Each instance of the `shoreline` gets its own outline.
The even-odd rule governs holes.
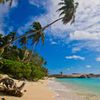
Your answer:
[[[24,95],[21,97],[20,98],[11,96],[6,96],[0,95],[0,99],[3,98],[5,98],[5,100],[100,100],[99,98],[100,98],[100,97],[97,97],[97,96],[91,93],[81,91],[78,89],[73,86],[75,85],[65,84],[64,84],[60,82],[56,81],[56,79],[54,78],[50,78],[46,80],[40,80],[37,82],[31,82],[27,81],[25,86],[22,91]],[[18,82],[16,79],[16,81],[18,84],[19,86],[22,82],[23,81]],[[23,91],[26,90],[26,92]]]
[[[100,100],[100,97],[94,94],[90,93],[86,91],[80,91],[80,89],[79,88],[75,88],[74,86],[69,84],[65,84],[65,85],[59,82],[54,79],[53,80],[49,80],[49,85],[52,91],[53,90],[56,94],[56,100]]]

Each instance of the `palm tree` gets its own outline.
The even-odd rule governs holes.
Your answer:
[[[27,37],[25,36],[19,40],[19,42],[22,47],[22,49],[20,51],[22,57],[22,61],[24,61],[25,57],[26,59],[27,51],[27,46],[26,48],[27,41]]]
[[[34,22],[32,25],[32,29],[27,32],[28,33],[29,33],[28,39],[31,39],[32,41],[32,45],[36,45],[35,44],[37,45],[40,39],[42,40],[42,44],[44,44],[44,37],[45,39],[44,32],[42,31],[42,27],[40,23],[38,22]],[[40,30],[41,30],[41,31],[37,31]],[[33,34],[32,35],[32,33],[33,33]]]
[[[43,30],[44,30],[53,24],[60,20],[62,20],[63,24],[66,24],[70,22],[72,23],[70,24],[74,23],[75,19],[75,13],[78,6],[78,2],[74,3],[74,0],[61,0],[61,2],[57,5],[60,5],[61,7],[56,11],[60,12],[60,15],[58,15],[63,17],[61,17],[49,24],[44,27]],[[61,6],[61,5],[62,5],[63,6]]]
[[[3,36],[4,35],[0,34],[0,46],[4,45],[3,44]],[[4,51],[3,47],[1,50],[0,48],[0,57],[1,55]]]
[[[16,33],[14,32],[10,32],[8,35],[4,36],[1,34],[0,35],[0,49],[1,47],[0,51],[0,55],[3,53],[5,48],[1,48],[5,45],[8,44],[15,39],[15,37]]]
[[[13,1],[14,0],[0,0],[0,4],[4,4],[8,2],[9,2],[9,6],[11,6]]]
[[[33,45],[33,48],[32,49],[35,49],[35,47],[38,43],[40,41],[40,38],[42,40],[42,44],[44,44],[44,38],[45,38],[44,33],[43,31],[38,31],[38,30],[42,30],[42,27],[41,24],[39,22],[35,22],[32,24],[32,30],[29,31],[34,31],[35,33],[34,34],[28,36],[28,38],[32,40],[32,44],[31,45]],[[30,62],[33,52],[31,52],[31,54],[29,60]],[[28,32],[31,33],[31,32]],[[32,51],[34,51],[32,50]],[[32,32],[33,33],[33,32]]]
[[[61,17],[47,25],[43,27],[41,25],[39,22],[34,22],[33,25],[34,28],[27,32],[23,35],[16,38],[14,40],[7,44],[1,47],[1,49],[7,47],[8,46],[15,41],[17,41],[19,39],[26,37],[30,38],[31,37],[32,37],[34,41],[32,42],[34,43],[38,43],[41,37],[43,42],[44,40],[44,32],[43,31],[53,24],[60,20],[62,20],[63,24],[68,24],[66,23],[71,22],[71,25],[75,20],[75,13],[78,6],[78,2],[75,3],[74,0],[60,0],[62,1],[58,4],[62,6],[57,10],[62,13],[60,13],[60,16],[63,16]]]

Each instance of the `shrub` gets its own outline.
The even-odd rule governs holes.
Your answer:
[[[44,67],[36,66],[30,63],[26,63],[15,61],[4,59],[3,58],[1,62],[0,60],[0,73],[8,74],[9,75],[13,77],[14,78],[18,79],[22,79],[25,78],[23,79],[33,80],[37,80],[43,78],[45,75],[46,77],[47,72],[46,74],[45,70],[42,69],[46,69]]]

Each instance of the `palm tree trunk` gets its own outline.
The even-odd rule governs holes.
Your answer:
[[[29,32],[25,34],[16,38],[12,41],[1,47],[0,48],[0,49],[4,49],[5,48],[11,44],[19,39],[24,37],[27,36],[28,36]],[[36,32],[36,33],[42,31],[43,31],[50,26],[62,19],[64,18],[62,17],[58,19],[57,19],[49,24],[45,26],[40,30],[39,30],[32,33],[33,34]]]
[[[43,27],[42,31],[43,29],[43,31],[50,26],[62,19],[64,18],[62,17],[58,19],[57,19],[49,24]]]
[[[28,63],[31,59],[33,54],[33,49],[35,53],[35,49],[36,45],[35,43],[32,48],[32,50],[30,56],[28,60]]]

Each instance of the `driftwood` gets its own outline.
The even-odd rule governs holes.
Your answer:
[[[4,93],[2,94],[6,95],[19,97],[23,96],[23,93],[21,92],[25,85],[25,82],[23,82],[18,88],[16,85],[11,88],[6,87],[4,84],[0,86],[0,93]],[[16,83],[15,82],[15,84],[16,84]]]
[[[18,91],[11,89],[0,88],[0,92],[4,94],[5,95],[14,96],[19,97],[23,96],[23,93],[20,91]]]

